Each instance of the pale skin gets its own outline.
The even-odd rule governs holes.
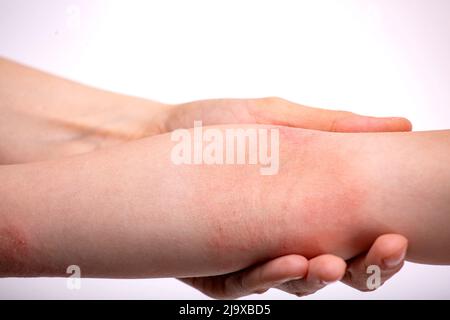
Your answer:
[[[427,263],[448,263],[448,241],[444,226],[448,224],[448,153],[449,143],[448,132],[355,134],[327,133],[286,127],[352,132],[363,131],[406,131],[411,127],[404,119],[381,119],[360,117],[344,112],[334,112],[303,107],[278,99],[205,101],[175,107],[96,90],[2,61],[1,67],[8,76],[0,80],[3,99],[1,134],[9,139],[1,139],[0,156],[3,164],[17,164],[0,167],[2,204],[0,210],[2,229],[2,275],[62,275],[69,264],[80,264],[85,276],[108,277],[191,277],[183,280],[214,297],[236,297],[274,287],[298,294],[314,292],[328,282],[342,279],[346,266],[344,260],[351,259],[345,281],[362,290],[365,264],[381,265],[386,279],[400,269],[407,243],[404,237],[387,233],[401,233],[409,239],[411,245],[407,258]],[[181,127],[189,127],[199,117],[205,125],[223,124],[220,129],[239,123],[255,126],[276,124],[282,133],[280,143],[282,168],[277,176],[269,178],[260,176],[255,166],[215,167],[174,166],[167,157],[173,144],[166,132]],[[412,184],[417,168],[423,168],[428,176]],[[417,204],[419,196],[435,190],[426,204]],[[394,174],[389,181],[382,177],[387,163]],[[430,218],[435,224],[422,225],[418,228],[416,220]],[[396,261],[395,265],[386,266],[385,261]],[[435,238],[432,242],[426,235],[432,233]],[[425,147],[427,152],[417,152]]]

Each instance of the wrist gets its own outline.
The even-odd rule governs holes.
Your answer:
[[[448,150],[450,140],[448,131],[432,131],[430,132],[395,133],[371,135],[371,151],[366,158],[370,165],[367,174],[374,190],[370,197],[371,209],[372,214],[370,223],[379,233],[398,233],[406,237],[409,242],[407,260],[425,263],[447,263],[450,241],[448,226],[450,222],[449,205],[450,176],[447,164],[450,160]]]
[[[278,245],[278,255],[297,253],[309,258],[322,254],[331,253],[348,259],[368,249],[379,233],[379,227],[371,218],[372,207],[370,207],[371,193],[374,192],[364,157],[366,153],[362,150],[365,143],[358,134],[345,134],[327,133],[295,129],[285,129],[290,134],[281,134],[280,146],[281,152],[279,181],[271,184],[280,190],[277,198],[281,200],[281,205],[273,211],[278,216],[285,214],[286,218],[277,220],[283,223],[281,239]]]

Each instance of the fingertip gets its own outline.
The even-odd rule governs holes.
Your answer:
[[[260,282],[268,283],[277,282],[282,282],[299,279],[305,277],[308,271],[308,266],[309,262],[305,257],[298,255],[287,255],[285,256],[279,257],[267,263],[261,267]]]
[[[342,258],[332,255],[327,254],[315,258],[310,261],[309,268],[308,276],[310,275],[315,278],[320,279],[318,280],[324,284],[328,284],[337,281],[341,280],[345,273],[347,267],[346,263]]]
[[[392,117],[391,119],[393,128],[397,130],[394,131],[402,131],[407,132],[412,131],[413,126],[411,122],[411,121],[406,118],[402,117]]]
[[[412,130],[412,123],[408,119],[400,117],[366,117],[366,121],[365,125],[368,130],[375,132],[406,132]]]
[[[386,234],[377,238],[369,251],[366,261],[366,265],[371,265],[375,264],[378,265],[384,269],[389,269],[394,268],[400,265],[404,261],[408,245],[408,240],[404,236],[397,234]]]
[[[405,131],[412,131],[413,127],[413,125],[411,121],[409,119],[405,118],[401,118],[404,123],[405,127]]]
[[[364,116],[356,114],[351,115],[340,118],[334,120],[333,125],[330,131],[345,132],[403,132],[412,130],[412,124],[408,119],[399,117],[378,117]]]
[[[288,278],[296,278],[296,279],[304,277],[307,274],[309,262],[308,261],[305,257],[298,255],[286,255],[288,256],[281,257],[280,260],[280,268],[282,268],[285,272]]]

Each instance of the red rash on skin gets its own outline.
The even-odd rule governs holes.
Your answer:
[[[0,275],[4,275],[19,274],[23,273],[26,268],[26,262],[28,254],[27,242],[24,235],[21,231],[14,227],[9,226],[7,227],[3,226],[0,230]]]
[[[309,258],[326,253],[333,253],[347,259],[367,249],[376,236],[363,229],[364,218],[362,207],[366,200],[368,191],[363,187],[364,183],[358,175],[358,171],[346,159],[344,152],[333,145],[335,139],[329,139],[326,134],[288,128],[280,128],[280,169],[278,175],[268,176],[259,176],[251,174],[247,178],[252,178],[257,186],[260,198],[256,205],[258,212],[249,208],[247,212],[229,212],[226,219],[210,219],[224,223],[219,226],[212,224],[213,230],[210,240],[210,244],[224,261],[236,261],[240,254],[243,258],[253,258],[252,264],[260,259],[268,259],[287,254],[297,253]],[[245,201],[237,194],[233,200],[237,203]],[[230,230],[234,224],[239,232]],[[234,186],[229,186],[228,192],[233,192]],[[243,191],[248,197],[252,190]],[[232,239],[229,235],[234,235],[239,239]],[[232,208],[234,204],[230,203],[228,207]],[[245,179],[241,184],[246,185]],[[222,256],[229,254],[229,258]]]
[[[231,205],[227,207],[231,210],[227,214],[227,219],[220,218],[220,219],[211,218],[209,226],[210,230],[208,241],[208,247],[212,249],[212,254],[211,259],[219,263],[218,267],[223,269],[224,273],[235,271],[258,261],[253,258],[255,254],[249,254],[260,247],[259,241],[261,237],[259,228],[254,226],[246,217],[247,212],[241,212],[231,209]]]
[[[323,191],[317,194],[306,194],[301,197],[301,211],[303,214],[299,220],[307,231],[303,241],[307,243],[307,250],[301,253],[310,258],[319,254],[330,253],[338,255],[345,259],[347,259],[368,248],[371,237],[368,233],[361,234],[358,230],[362,224],[362,219],[360,213],[361,201],[364,197],[364,192],[357,188],[350,187],[346,185],[338,183],[334,188],[323,188]]]
[[[46,276],[65,275],[65,267],[60,267],[42,264],[37,258],[35,249],[32,250],[33,245],[29,238],[24,231],[10,224],[3,225],[0,226],[0,277],[25,276]],[[44,256],[48,253],[40,252],[39,257],[45,261],[48,257]]]
[[[284,239],[280,246],[281,254],[292,253],[292,248],[299,248],[297,253],[304,255],[309,258],[326,253],[332,253],[347,259],[368,248],[376,236],[363,229],[364,213],[362,208],[366,201],[369,190],[367,190],[358,170],[351,162],[343,147],[337,143],[336,134],[320,133],[291,129],[279,130],[289,147],[288,153],[301,155],[301,159],[295,159],[291,161],[297,170],[285,175],[294,176],[293,184],[286,196],[287,206],[291,212],[287,232],[290,236]],[[291,252],[285,252],[290,248]],[[286,170],[292,171],[291,167]],[[299,153],[294,151],[300,149]]]

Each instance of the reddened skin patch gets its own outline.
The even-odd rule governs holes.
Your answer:
[[[284,200],[291,224],[286,224],[286,232],[288,236],[281,244],[280,250],[287,248],[298,248],[296,253],[304,255],[309,258],[326,253],[333,253],[348,258],[368,248],[373,237],[367,233],[362,232],[365,218],[362,208],[367,200],[368,191],[365,186],[364,175],[360,175],[359,166],[354,165],[351,154],[347,153],[352,149],[344,143],[343,134],[316,132],[298,129],[285,129],[283,136],[285,140],[280,140],[280,144],[286,143],[283,154],[290,157],[289,163],[286,168],[288,173],[283,178],[283,170],[278,183],[283,183],[287,191]],[[280,167],[283,168],[283,159],[280,159]],[[281,252],[285,254],[294,252]]]
[[[28,255],[27,241],[25,235],[18,228],[10,226],[0,226],[0,275],[6,275],[19,274],[23,273],[26,268],[26,262]]]
[[[0,277],[25,276],[46,276],[65,275],[66,267],[64,266],[53,265],[51,254],[47,252],[38,250],[36,240],[31,240],[27,233],[22,229],[11,224],[2,224],[0,227]]]
[[[259,261],[287,254],[300,254],[309,258],[326,253],[336,254],[346,259],[367,249],[374,239],[368,230],[364,230],[364,216],[361,209],[367,200],[368,191],[358,169],[349,159],[348,145],[343,145],[340,134],[321,133],[316,131],[280,127],[280,172],[272,176],[263,176],[256,174],[248,167],[239,168],[240,181],[234,181],[228,177],[235,177],[235,172],[230,173],[231,168],[219,167],[212,171],[214,185],[207,185],[211,189],[222,189],[221,196],[217,196],[213,193],[206,197],[208,190],[204,189],[202,198],[211,210],[207,216],[210,223],[209,246],[219,261],[223,261],[225,269],[242,268]]]

